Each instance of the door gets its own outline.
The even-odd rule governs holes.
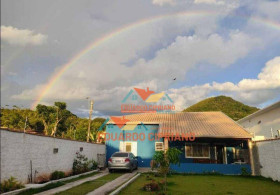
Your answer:
[[[137,142],[120,142],[120,151],[123,152],[130,152],[134,154],[136,157],[137,155]]]
[[[223,149],[224,151],[224,146],[222,145],[217,145],[216,148],[217,152],[216,150],[217,154],[217,163],[219,164],[223,164],[224,162],[224,153]]]

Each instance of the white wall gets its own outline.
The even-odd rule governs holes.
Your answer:
[[[271,140],[261,141],[255,142],[255,143],[257,147],[259,161],[260,169],[260,174],[265,177],[269,177],[273,179],[273,180],[277,180],[280,181],[280,139],[274,139],[276,140]]]
[[[280,130],[280,108],[278,105],[278,107],[263,113],[254,117],[248,119],[244,121],[240,121],[239,124],[243,126],[246,130],[252,133],[255,133],[256,136],[264,136],[269,139],[272,138],[271,135],[271,128],[272,128],[274,136],[277,135],[277,130]],[[261,123],[258,122],[261,121]]]
[[[101,144],[93,144],[84,142],[74,141],[35,135],[21,133],[19,132],[13,132],[6,130],[0,130],[1,142],[1,181],[8,178],[12,176],[24,183],[28,183],[28,176],[30,173],[30,160],[32,160],[33,177],[35,170],[39,171],[37,175],[44,174],[49,174],[56,170],[63,171],[70,171],[72,168],[73,161],[75,157],[75,153],[80,150],[80,147],[83,147],[82,155],[83,154],[90,159],[93,159],[97,161],[97,154],[105,154],[105,145]],[[54,154],[53,151],[54,148],[58,148],[58,153]]]

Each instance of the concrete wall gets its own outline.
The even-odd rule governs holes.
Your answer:
[[[272,178],[273,180],[277,180],[280,181],[280,149],[279,151],[280,145],[280,139],[273,139],[275,140],[270,140],[260,141],[254,142],[253,152],[254,160],[254,166],[255,170],[254,170],[256,175],[263,175],[261,176]]]
[[[89,160],[93,159],[97,161],[97,154],[105,154],[105,145],[99,144],[94,144],[83,142],[67,140],[42,136],[27,134],[0,129],[1,143],[1,181],[8,178],[12,176],[24,183],[28,183],[28,175],[30,175],[31,171],[30,161],[32,161],[33,179],[34,177],[35,170],[39,173],[35,174],[38,176],[43,175],[47,175],[51,173],[56,170],[63,171],[67,172],[72,170],[72,166],[75,155],[77,151],[80,151],[80,147],[83,147],[83,151],[81,153],[85,155]],[[54,148],[58,148],[58,153],[53,152]]]
[[[250,117],[244,121],[242,120],[238,123],[245,128],[248,131],[256,135],[257,136],[263,136],[268,139],[272,138],[271,133],[271,128],[274,136],[278,134],[276,130],[280,130],[280,108],[279,106],[277,107],[272,109],[268,111],[257,115],[253,117]]]

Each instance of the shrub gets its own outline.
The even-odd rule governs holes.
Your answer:
[[[51,180],[55,180],[60,179],[65,177],[65,173],[61,171],[54,171],[51,175]]]
[[[96,170],[98,166],[98,163],[94,160],[93,159],[88,162],[89,164],[89,168],[92,170]]]
[[[164,192],[166,194],[167,185],[166,187],[167,181],[167,174],[169,173],[170,169],[170,164],[179,164],[180,166],[180,154],[182,153],[179,149],[175,148],[168,148],[168,150],[166,152],[162,151],[156,151],[153,157],[153,161],[151,163],[152,169],[157,169],[158,173],[159,173],[165,177]]]
[[[4,180],[0,185],[0,187],[1,193],[10,191],[22,188],[25,186],[20,182],[15,179],[17,178],[11,177],[7,180]]]
[[[72,170],[73,168],[73,175],[78,174],[89,171],[89,164],[88,159],[84,154],[83,156],[80,152],[76,152],[76,158],[74,160]]]
[[[160,189],[159,185],[154,181],[150,182],[152,183],[148,183],[143,186],[143,190],[146,191],[159,191]]]
[[[243,167],[241,169],[241,175],[244,176],[249,176],[252,175],[248,172],[247,168]]]

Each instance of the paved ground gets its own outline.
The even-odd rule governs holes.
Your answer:
[[[110,182],[109,182],[93,191],[87,194],[88,195],[103,195],[113,190],[119,186],[127,181],[135,175],[137,174],[137,171],[132,172],[134,173],[127,173],[121,176]]]
[[[62,186],[39,193],[36,195],[49,195],[64,191],[79,185],[88,181],[91,181],[97,179],[106,175],[109,174],[108,170],[106,170],[104,171],[99,174],[97,174],[91,177],[88,177],[84,179],[78,180],[74,182],[69,183]]]
[[[146,172],[152,170],[149,168],[138,168],[138,170],[133,172],[134,173],[127,173],[121,176],[110,182],[109,182],[93,191],[87,194],[90,195],[103,195],[115,189],[119,186],[127,181],[139,172]],[[108,169],[106,169],[99,174],[83,179],[73,182],[66,184],[62,186],[39,193],[36,195],[50,195],[64,191],[79,185],[88,181],[91,181],[97,179],[106,175],[109,174]]]

